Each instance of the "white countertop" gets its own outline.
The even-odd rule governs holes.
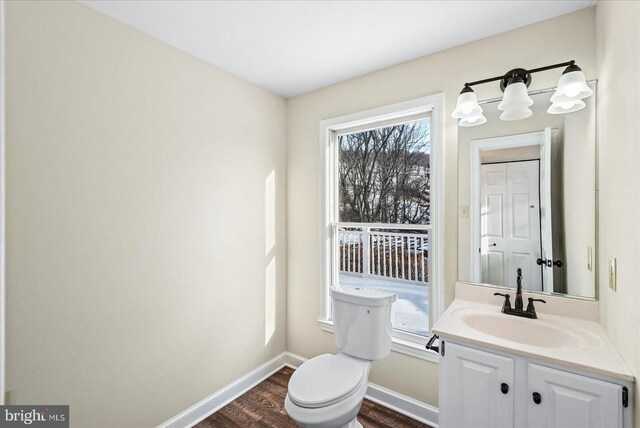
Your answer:
[[[469,326],[463,319],[470,314],[487,314],[492,316],[503,317],[506,325],[517,316],[501,314],[499,305],[484,303],[461,299],[456,299],[432,328],[433,331],[443,338],[457,339],[484,347],[496,349],[533,358],[542,361],[548,361],[623,380],[633,382],[635,377],[625,364],[600,325],[596,322],[588,320],[538,312],[538,319],[525,321],[534,323],[539,322],[557,327],[569,332],[576,333],[576,337],[580,337],[581,341],[578,346],[550,348],[520,343],[500,338],[477,330]]]

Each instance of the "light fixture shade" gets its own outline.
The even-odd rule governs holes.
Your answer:
[[[577,100],[572,102],[557,102],[552,104],[547,111],[548,113],[553,114],[565,114],[570,113],[581,110],[586,106],[585,102],[581,100]]]
[[[517,110],[521,110],[533,104],[533,100],[529,97],[525,83],[520,79],[514,79],[513,83],[508,84],[505,89],[503,98],[497,108],[502,111]]]
[[[464,119],[471,118],[482,114],[483,111],[481,106],[478,103],[477,96],[470,87],[466,86],[461,92],[457,100],[456,108],[454,110],[452,114],[452,118]]]
[[[471,127],[481,125],[487,122],[487,120],[485,116],[481,113],[479,115],[468,118],[464,118],[459,120],[458,125],[461,127]]]
[[[500,115],[500,119],[506,121],[513,121],[525,119],[529,117],[533,114],[531,110],[526,106],[516,109],[512,109],[506,110]]]
[[[578,66],[572,65],[567,68],[559,79],[557,89],[550,99],[552,103],[558,102],[563,103],[575,101],[583,99],[593,95],[593,91],[587,84],[584,74]]]

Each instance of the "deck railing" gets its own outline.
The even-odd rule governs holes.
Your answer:
[[[403,224],[402,230],[395,229],[395,225],[379,226],[373,227],[368,225],[356,226],[336,226],[338,235],[339,267],[340,272],[354,275],[374,277],[423,285],[428,284],[429,272],[428,253],[430,228],[423,226],[419,229],[410,229]]]

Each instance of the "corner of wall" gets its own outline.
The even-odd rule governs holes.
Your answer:
[[[636,377],[640,377],[640,325],[637,315],[640,305],[640,176],[638,169],[640,158],[640,128],[637,121],[640,116],[640,91],[638,80],[640,73],[640,3],[636,1],[598,1],[596,8],[596,23],[598,86],[597,112],[598,180],[598,241],[600,321],[615,346]],[[608,268],[610,259],[617,259],[617,287],[615,291],[609,288]],[[640,426],[640,389],[636,381],[635,396],[635,426]]]

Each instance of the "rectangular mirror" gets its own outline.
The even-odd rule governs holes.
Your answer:
[[[595,82],[589,82],[595,94],[584,100],[586,107],[574,113],[556,115],[547,113],[553,89],[531,92],[533,116],[517,121],[502,121],[497,107],[499,100],[481,102],[488,122],[476,127],[458,127],[459,156],[458,277],[463,281],[515,288],[518,268],[522,269],[522,285],[528,291],[591,298],[596,298],[596,222],[596,193]]]

